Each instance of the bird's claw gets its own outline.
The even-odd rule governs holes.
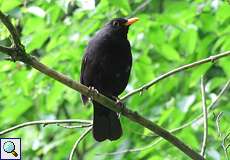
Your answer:
[[[216,58],[214,56],[210,56],[211,62],[214,63],[215,63]]]
[[[117,97],[113,96],[114,99],[116,99],[116,106],[117,104],[120,108],[121,106],[121,110],[118,114],[118,118],[120,118],[120,115],[123,111],[125,107],[124,103]]]
[[[97,89],[92,86],[89,86],[89,90],[98,94],[99,93]]]
[[[99,94],[98,90],[92,86],[87,87],[89,88],[90,96],[90,98],[88,99],[92,100],[94,95],[95,95]]]

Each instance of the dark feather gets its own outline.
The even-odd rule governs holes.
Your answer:
[[[128,26],[113,26],[114,20],[113,20],[99,31],[90,41],[86,49],[85,54],[82,61],[81,76],[80,80],[82,84],[96,88],[99,92],[109,97],[116,97],[123,92],[127,85],[129,77],[132,64],[132,58],[130,46],[128,39],[127,41]],[[102,141],[107,139],[111,140],[115,140],[119,138],[122,134],[122,130],[120,122],[116,113],[94,101],[93,100],[94,109],[93,128],[93,132],[94,138],[98,141]],[[87,103],[88,97],[82,96],[83,103]],[[124,23],[128,20],[122,19],[116,19],[120,23]]]

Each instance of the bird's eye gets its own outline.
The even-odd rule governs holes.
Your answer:
[[[119,22],[115,21],[113,22],[113,26],[119,26],[120,25]]]

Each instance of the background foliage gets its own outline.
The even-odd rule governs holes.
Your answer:
[[[101,27],[112,18],[119,17],[137,16],[141,19],[131,27],[129,33],[129,39],[131,43],[134,62],[131,77],[125,92],[130,91],[148,82],[161,74],[181,65],[195,61],[223,51],[230,50],[230,6],[227,1],[215,0],[152,0],[147,1],[141,0],[106,0],[96,1],[96,8],[91,10],[84,9],[84,1],[78,0],[0,0],[0,9],[9,15],[19,31],[27,52],[38,57],[43,63],[79,81],[81,59],[88,41],[95,33]],[[87,119],[92,119],[92,107],[83,107],[79,94],[63,85],[21,63],[11,63],[4,60],[4,56],[0,53],[0,131],[14,125],[28,121],[44,119],[66,119],[70,118]],[[230,77],[230,58],[227,57],[213,64],[207,64],[175,75],[159,83],[142,94],[136,95],[128,99],[127,106],[136,111],[167,129],[172,129],[178,127],[194,118],[202,112],[200,86],[200,75],[205,75],[207,103],[210,104],[223,86]],[[123,137],[115,142],[108,142],[96,143],[90,134],[82,143],[77,152],[79,159],[138,159],[149,159],[153,160],[168,159],[188,159],[185,155],[171,145],[164,141],[147,149],[137,152],[118,154],[111,156],[105,155],[105,153],[147,146],[153,142],[154,138],[150,132],[122,117],[121,117],[124,133]],[[65,129],[54,125],[50,125],[45,127],[41,126],[23,128],[7,135],[7,137],[21,137],[23,144],[23,159],[38,159],[42,160],[55,159],[67,159],[75,141],[83,131],[83,129]],[[224,112],[220,122],[220,128],[223,135],[229,134],[230,115],[229,90],[221,99],[216,110],[209,120],[209,129],[207,149],[206,155],[208,159],[225,159],[225,155],[221,146],[221,139],[217,131],[216,116],[219,112]],[[176,135],[186,143],[199,152],[201,145],[204,125],[200,122],[180,131]],[[10,45],[9,35],[5,27],[0,23],[0,45]]]

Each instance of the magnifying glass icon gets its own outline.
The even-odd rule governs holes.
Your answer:
[[[14,155],[16,158],[18,155],[18,154],[15,150],[15,146],[13,142],[12,141],[8,141],[4,143],[3,146],[3,150],[8,153],[10,153]]]

